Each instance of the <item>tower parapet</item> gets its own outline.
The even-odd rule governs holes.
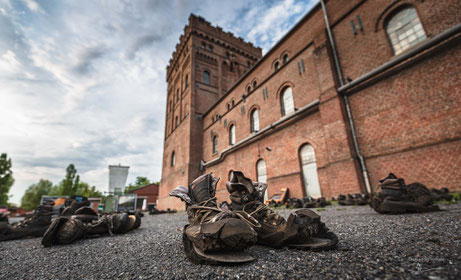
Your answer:
[[[253,45],[251,42],[246,42],[243,38],[235,36],[232,32],[227,32],[218,26],[214,26],[208,21],[203,18],[203,17],[192,14],[189,17],[189,23],[184,27],[184,31],[180,38],[179,43],[177,44],[167,67],[167,82],[172,70],[177,64],[180,54],[182,53],[191,34],[194,34],[206,40],[224,47],[230,51],[246,57],[254,63],[262,57],[262,49]]]

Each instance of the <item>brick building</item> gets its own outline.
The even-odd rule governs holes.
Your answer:
[[[139,187],[128,192],[134,194],[135,194],[139,197],[146,198],[147,202],[147,205],[151,205],[156,204],[158,198],[159,192],[159,185],[155,183],[154,183]],[[143,205],[137,205],[138,208],[142,206]]]
[[[263,56],[260,49],[192,14],[167,69],[168,94],[162,176],[158,202],[158,208],[184,208],[183,203],[167,195],[176,185],[186,185],[201,173],[210,172],[221,178],[217,191],[218,200],[229,200],[225,185],[230,169],[241,170],[251,179],[268,182],[268,196],[286,186],[293,197],[314,196],[330,197],[348,193],[369,192],[375,190],[379,179],[391,171],[411,182],[418,181],[432,188],[448,187],[453,190],[461,190],[461,53],[460,42],[461,2],[456,0],[438,1],[408,0],[338,0],[320,2],[305,15],[284,37]]]

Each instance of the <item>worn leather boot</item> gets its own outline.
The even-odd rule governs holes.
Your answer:
[[[230,198],[237,210],[241,210],[257,220],[261,226],[254,228],[258,235],[258,244],[267,245],[273,247],[280,247],[286,245],[296,248],[314,250],[324,250],[333,248],[338,242],[337,236],[330,232],[320,220],[320,216],[314,212],[308,209],[300,209],[291,214],[287,220],[266,206],[263,202],[264,194],[267,188],[267,184],[252,181],[244,176],[242,172],[238,171],[231,171],[230,180],[226,185],[227,189],[230,194]]]
[[[427,212],[440,210],[438,206],[433,204],[433,199],[429,190],[423,185],[419,183],[414,183],[407,186],[402,178],[397,178],[393,173],[389,173],[389,175],[380,181],[378,187],[382,190],[371,200],[371,207],[377,212],[381,214],[392,214],[415,213]]]
[[[18,239],[26,237],[40,237],[44,234],[48,227],[51,223],[51,218],[53,214],[53,207],[48,205],[38,205],[31,216],[27,217],[22,221],[16,224],[10,225],[6,222],[0,223],[0,241]]]
[[[184,226],[183,235],[183,241],[185,254],[193,263],[240,263],[254,260],[255,259],[244,251],[257,242],[257,235],[253,228],[259,226],[258,222],[243,212],[234,212],[220,208],[217,203],[215,195],[216,187],[219,178],[213,178],[210,174],[206,174],[199,177],[191,183],[189,187],[179,186],[172,191],[169,195],[181,198],[186,203],[189,225]]]

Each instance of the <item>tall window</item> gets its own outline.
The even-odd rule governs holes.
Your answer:
[[[212,149],[213,155],[215,152],[216,154],[218,150],[217,145],[218,147],[218,136],[215,135],[213,138],[213,145]]]
[[[251,132],[255,132],[259,131],[259,114],[257,109],[253,109],[251,113]]]
[[[267,183],[267,174],[265,161],[263,159],[259,159],[261,160],[258,160],[256,165],[257,177],[257,181],[263,183]],[[266,191],[264,194],[264,203],[268,198],[268,192],[266,189]]]
[[[287,115],[293,112],[294,112],[294,103],[293,98],[292,91],[291,87],[286,87],[283,91],[281,95],[281,99],[282,115],[283,116]]]
[[[275,61],[274,68],[276,72],[280,67],[280,65],[278,61],[276,63]]]
[[[173,151],[171,155],[171,166],[174,166],[175,164],[175,152]]]
[[[257,81],[254,81],[253,84],[253,88],[254,90],[257,86]]]
[[[210,85],[210,73],[208,71],[204,71],[203,74],[203,83],[209,85]]]
[[[176,116],[175,119],[175,125],[177,128],[178,124],[178,116]]]
[[[426,36],[421,23],[415,9],[410,6],[406,6],[406,7],[398,11],[388,18],[385,24],[385,29],[393,50],[394,54],[397,55],[401,53],[410,47],[426,39]]]
[[[186,75],[185,78],[185,88],[188,88],[189,82],[188,75]]]
[[[250,93],[251,91],[251,87],[249,85],[247,88],[247,93]]]
[[[260,159],[257,163],[257,180],[258,182],[267,183],[267,179],[266,166],[265,161],[262,159]]]
[[[229,143],[230,145],[234,145],[235,143],[235,125],[232,124],[229,128]]]
[[[176,93],[176,102],[180,101],[179,100],[179,88]]]

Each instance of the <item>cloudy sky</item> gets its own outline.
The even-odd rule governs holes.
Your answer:
[[[146,176],[152,180],[160,180],[161,172],[166,94],[165,69],[190,13],[201,15],[211,22],[263,48],[264,53],[292,27],[318,0],[288,0],[284,1],[242,0],[178,0],[126,1],[108,0],[45,0],[0,0],[0,153],[6,153],[12,158],[15,183],[10,192],[12,202],[18,203],[27,187],[43,177],[57,183],[64,177],[67,164],[74,163],[82,180],[104,191],[108,185],[108,164],[131,165],[128,182],[133,182],[137,176]]]

